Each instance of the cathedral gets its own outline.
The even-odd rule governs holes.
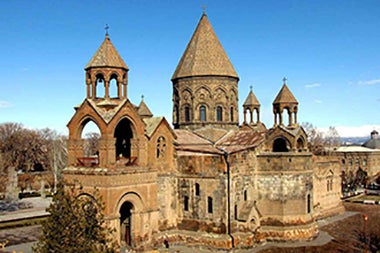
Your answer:
[[[260,120],[260,103],[252,90],[248,94],[243,104],[244,120],[239,121],[238,87],[239,77],[204,12],[171,78],[173,94],[173,116],[171,125],[164,117],[155,117],[143,99],[137,106],[128,99],[128,74],[129,68],[112,43],[108,34],[85,68],[86,96],[83,102],[75,108],[75,112],[69,123],[68,164],[64,171],[65,182],[78,183],[90,194],[96,186],[105,204],[104,214],[110,227],[115,228],[114,238],[121,244],[137,250],[146,250],[160,247],[165,242],[227,250],[253,247],[262,241],[310,240],[318,235],[317,218],[342,212],[339,166],[339,161],[321,160],[311,155],[307,147],[307,134],[298,123],[299,104],[289,88],[285,78],[273,103],[273,124],[269,129]],[[96,123],[101,135],[96,156],[86,156],[82,131],[89,122]]]

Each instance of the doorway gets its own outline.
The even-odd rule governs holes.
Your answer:
[[[124,202],[121,207],[119,212],[120,214],[120,229],[121,243],[130,246],[132,246],[132,216],[133,204],[129,202]]]

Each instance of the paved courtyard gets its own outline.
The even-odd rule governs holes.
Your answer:
[[[334,252],[334,248],[329,251],[330,247],[344,247],[348,247],[346,252],[355,252],[355,250],[350,251],[350,241],[344,238],[352,238],[352,233],[357,229],[362,227],[361,221],[363,213],[368,213],[373,222],[375,229],[379,225],[377,222],[380,217],[380,206],[356,204],[347,203],[345,205],[347,210],[344,214],[319,221],[320,233],[318,237],[312,241],[289,242],[283,243],[267,243],[259,245],[255,248],[247,250],[235,250],[230,252],[241,253],[264,252],[264,253],[273,252],[313,252],[321,246],[324,250],[319,252]],[[33,226],[0,230],[0,252],[14,252],[32,253],[31,247],[41,232],[41,226]],[[200,253],[225,252],[212,250],[205,247],[198,247],[194,248],[177,245],[171,245],[168,249],[163,247],[151,252],[186,253],[192,253],[196,252]],[[1,248],[1,243],[7,242],[7,247],[4,249]],[[134,252],[122,249],[121,253],[130,252]]]

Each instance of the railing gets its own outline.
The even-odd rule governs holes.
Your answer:
[[[99,164],[99,158],[97,157],[81,157],[77,158],[77,166],[88,167],[97,167]]]
[[[77,158],[77,166],[80,167],[98,167],[99,165],[99,158],[97,157],[81,157]],[[117,166],[119,167],[128,166],[132,166],[137,165],[137,157],[117,157],[116,162]]]

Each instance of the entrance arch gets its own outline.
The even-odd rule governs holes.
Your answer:
[[[121,196],[114,209],[114,214],[119,214],[119,218],[118,223],[116,229],[118,232],[118,242],[122,245],[127,245],[131,247],[135,247],[137,242],[134,242],[134,238],[139,237],[142,229],[141,224],[141,215],[145,210],[143,201],[138,193],[134,192],[128,192]]]
[[[121,238],[120,239],[122,243],[127,245],[132,246],[132,225],[133,227],[132,220],[132,211],[134,207],[132,203],[128,201],[127,201],[122,204],[122,205],[119,211],[120,217],[120,234]]]

